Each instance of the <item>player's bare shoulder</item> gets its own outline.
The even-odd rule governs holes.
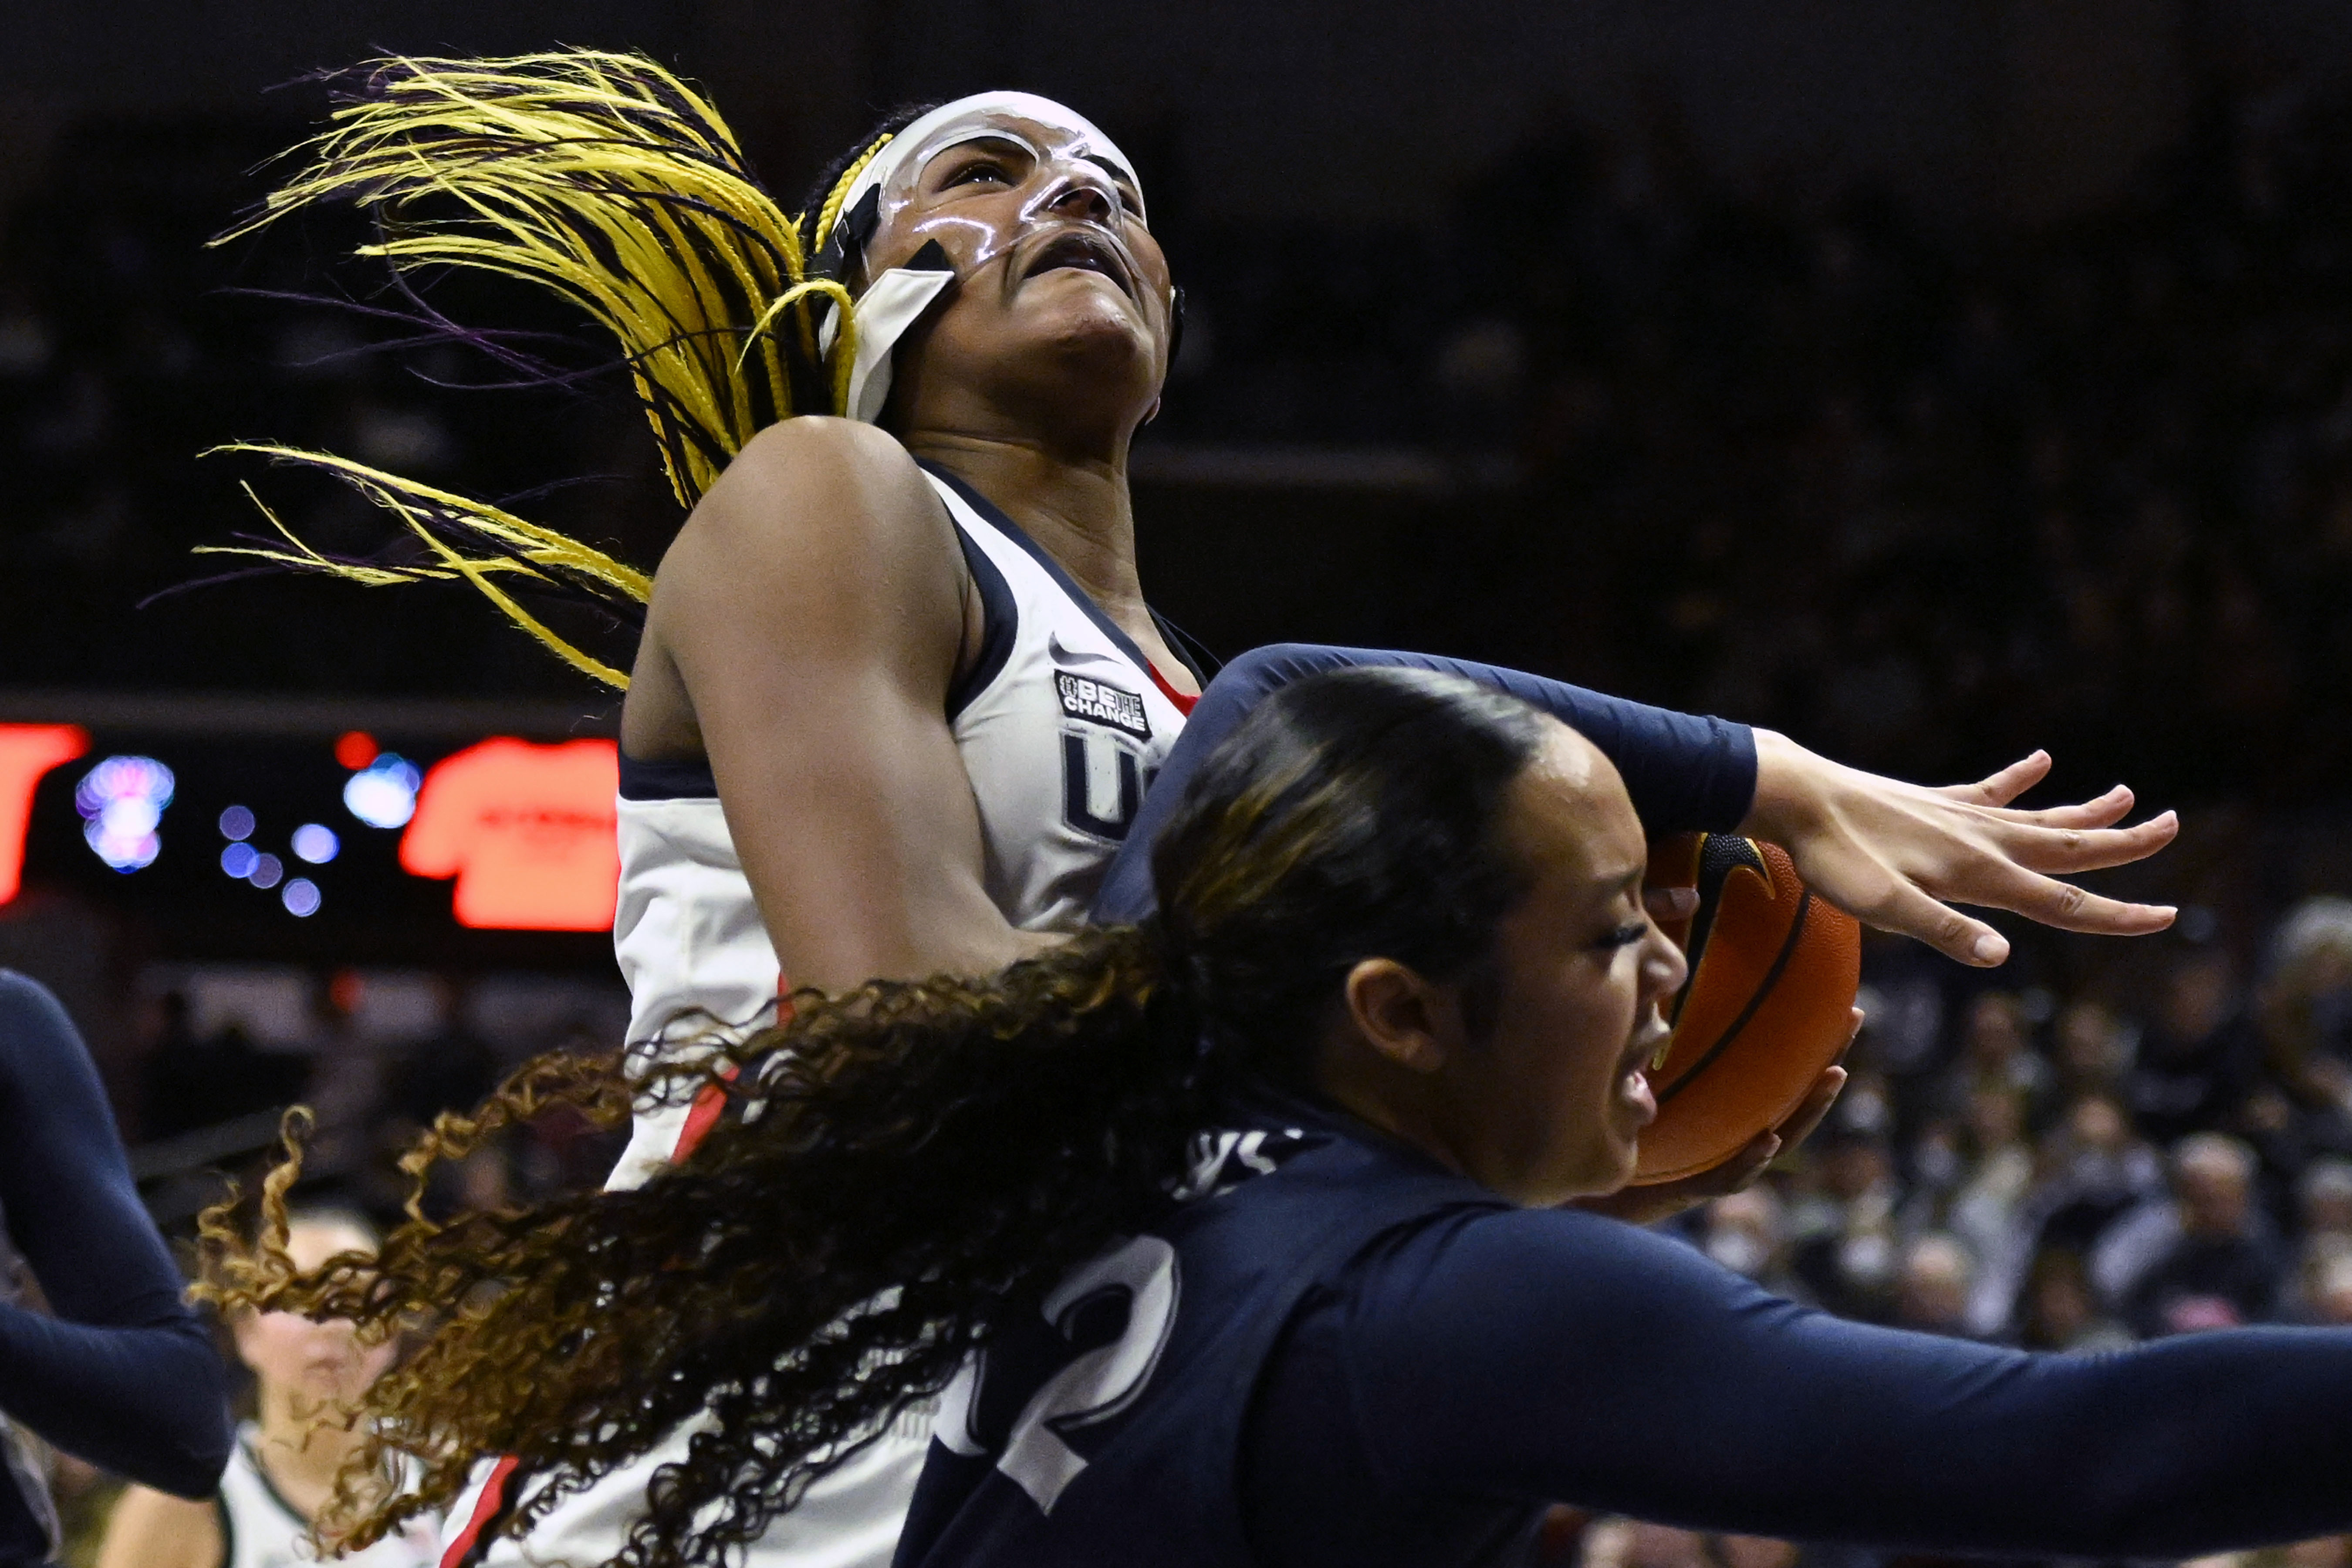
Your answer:
[[[908,682],[946,689],[966,635],[966,570],[947,509],[904,447],[884,430],[838,418],[803,416],[769,427],[749,443],[701,500],[666,553],[656,575],[632,694],[625,718],[625,741],[667,750],[693,749],[688,716],[703,707],[687,695],[701,688],[765,693],[774,680],[856,662],[894,669]]]
[[[886,432],[862,423],[835,417],[803,416],[769,426],[748,443],[690,515],[662,564],[665,577],[677,566],[760,576],[769,564],[797,570],[911,564],[938,552],[954,559],[953,529],[938,498],[904,447]]]

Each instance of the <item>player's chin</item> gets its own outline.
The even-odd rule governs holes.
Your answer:
[[[1115,362],[1150,363],[1156,358],[1157,342],[1138,305],[1108,285],[1088,277],[1089,283],[1023,300],[1025,335],[1050,344],[1059,353]]]

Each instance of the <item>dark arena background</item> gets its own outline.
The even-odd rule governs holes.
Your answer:
[[[382,53],[507,54],[566,45],[645,51],[707,88],[784,203],[890,105],[1008,85],[1067,100],[1133,152],[1189,314],[1181,359],[1132,461],[1144,579],[1159,609],[1217,656],[1285,639],[1446,651],[1778,730],[1839,761],[1934,784],[1975,778],[2039,746],[2057,765],[2033,803],[2085,798],[2119,779],[2185,823],[2176,847],[2092,886],[2182,906],[2174,931],[2139,942],[2065,937],[2001,916],[2017,955],[1986,973],[1872,938],[1852,1083],[1827,1129],[1759,1186],[1688,1219],[1692,1243],[1780,1290],[1855,1317],[2037,1346],[2110,1345],[2221,1322],[2352,1322],[2352,9],[2323,0],[1454,0],[1126,1],[379,0],[359,5],[24,0],[0,35],[0,960],[56,991],[98,1057],[151,1212],[175,1238],[303,1099],[362,1129],[330,1171],[354,1204],[396,1205],[393,1157],[415,1130],[541,1049],[611,1050],[628,1016],[611,949],[614,695],[562,666],[463,586],[376,589],[275,574],[189,587],[237,563],[191,551],[267,530],[244,485],[324,548],[374,549],[381,519],[337,487],[209,447],[257,439],[333,451],[518,509],[651,569],[677,520],[643,420],[612,380],[520,392],[447,345],[403,350],[355,219],[316,215],[212,248],[329,108],[313,73]],[[1843,1557],[1772,1542],[1561,1518],[1553,1559],[1635,1568],[1776,1568]],[[614,1144],[567,1122],[488,1146],[451,1179],[448,1201],[498,1202],[597,1178]],[[449,278],[431,296],[451,317],[565,333],[581,326],[538,294]],[[57,1460],[77,1562],[91,1562],[115,1482]],[[2242,1568],[2352,1568],[2340,1539],[2238,1559]],[[625,667],[627,640],[586,622],[563,628]]]

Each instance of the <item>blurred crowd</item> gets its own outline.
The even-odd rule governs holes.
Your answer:
[[[1669,127],[1630,147],[1564,123],[1503,159],[1440,221],[1344,237],[1223,234],[1171,249],[1200,305],[1207,347],[1170,396],[1167,426],[1226,439],[1439,442],[1475,475],[1514,473],[1464,504],[1454,546],[1477,563],[1457,637],[1486,656],[1783,729],[1839,757],[1927,777],[2063,738],[2109,773],[2188,793],[2283,797],[2338,791],[2352,770],[2352,634],[2336,608],[2352,588],[2352,325],[2341,305],[2352,249],[2352,108],[2334,97],[2217,95],[2118,210],[2031,230],[1940,227],[1869,192],[1816,208],[1730,186]]]
[[[1221,220],[1171,173],[1163,240],[1188,290],[1188,333],[1155,442],[1430,450],[1464,480],[1417,503],[1447,549],[1418,585],[1411,631],[1440,646],[1785,730],[1841,758],[1929,777],[2066,737],[2070,755],[2173,795],[2313,799],[2352,773],[2352,634],[2333,608],[2352,588],[2352,330],[2339,306],[2352,247],[2352,104],[2325,93],[2216,93],[2119,206],[2035,228],[1933,221],[1865,191],[1823,206],[1713,174],[1670,122],[1631,141],[1563,123],[1532,136],[1425,221],[1345,227]],[[300,120],[95,122],[64,137],[0,234],[0,456],[11,468],[10,560],[52,583],[3,635],[26,679],[174,680],[205,598],[126,617],[130,599],[194,574],[185,548],[253,525],[229,465],[191,457],[222,439],[264,437],[324,447],[478,494],[507,497],[567,475],[625,476],[530,500],[534,514],[650,558],[674,519],[627,408],[447,388],[489,371],[444,348],[394,360],[355,352],[399,329],[368,315],[221,290],[299,290],[396,306],[335,258],[359,237],[331,219],[218,251],[202,244],[263,187],[252,165],[300,134]],[[267,605],[304,634],[226,613],[203,625],[209,682],[476,690],[562,680],[462,595],[412,595],[401,613],[433,617],[431,635],[388,631],[370,597],[273,588]],[[383,535],[358,503],[274,481],[289,515],[327,546],[366,547]],[[446,279],[434,299],[458,319],[561,330],[559,310]],[[1243,489],[1228,509],[1273,524],[1286,502]]]
[[[319,975],[305,988],[308,1016],[272,1027],[230,1014],[203,1026],[186,989],[162,989],[144,1007],[131,1100],[121,1110],[150,1207],[167,1226],[179,1225],[218,1194],[217,1168],[249,1175],[276,1152],[278,1114],[291,1104],[309,1106],[315,1121],[297,1194],[305,1204],[349,1208],[387,1226],[398,1220],[408,1189],[397,1162],[444,1113],[466,1118],[519,1065],[548,1050],[589,1057],[615,1051],[621,1032],[612,988],[558,981],[533,1017],[513,1018],[514,1008],[480,1005],[483,983],[438,974],[399,976],[407,1016],[387,1029],[383,1007],[369,1007],[370,993],[391,985],[348,969]],[[485,1140],[467,1156],[436,1170],[426,1195],[435,1209],[492,1207],[602,1184],[620,1141],[562,1107],[530,1126]]]
[[[1873,1014],[1850,1061],[1853,1078],[1830,1121],[1790,1169],[1708,1209],[1690,1226],[1693,1241],[1727,1266],[1844,1316],[2048,1350],[2095,1350],[2197,1330],[2258,1322],[2352,1323],[2352,900],[2323,896],[2294,908],[2275,929],[2263,971],[2250,978],[2224,946],[2177,938],[2153,994],[2124,1001],[1988,988],[1943,1000],[1868,987],[1862,1005]]]

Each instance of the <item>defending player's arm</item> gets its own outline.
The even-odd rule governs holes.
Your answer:
[[[1675,1242],[1589,1215],[1524,1211],[1477,1217],[1416,1242],[1371,1278],[1344,1342],[1364,1439],[1379,1469],[1424,1486],[1552,1497],[1671,1523],[1806,1540],[1868,1540],[1942,1551],[2166,1557],[2339,1531],[2352,1522],[2352,1332],[2254,1329],[2183,1337],[2098,1356],[2039,1355],[1843,1321],[1778,1300]]]
[[[1620,771],[1645,828],[1653,837],[1685,831],[1741,831],[1781,845],[1812,889],[1866,922],[1919,939],[1960,962],[1981,966],[2004,961],[2008,943],[1988,926],[1948,907],[1956,902],[2008,910],[2063,929],[2106,934],[2145,934],[2170,924],[2172,910],[2093,896],[2053,877],[2130,863],[2160,850],[2179,831],[2170,812],[2126,828],[2115,827],[2135,803],[2122,785],[2090,802],[2032,812],[2010,805],[2048,773],[2050,758],[2040,752],[1978,783],[1932,789],[1832,763],[1777,732],[1662,710],[1519,671],[1423,653],[1285,644],[1253,650],[1230,663],[1211,684],[1136,823],[1129,843],[1147,846],[1181,800],[1183,784],[1209,751],[1267,694],[1319,671],[1370,664],[1441,669],[1507,689],[1587,735]],[[1096,905],[1097,918],[1109,921],[1139,920],[1153,906],[1147,855],[1130,850],[1111,867]]]
[[[631,701],[633,721],[662,710],[688,717],[719,787],[731,836],[785,973],[793,984],[844,989],[875,976],[990,971],[1035,948],[1038,941],[1011,927],[986,894],[980,817],[946,718],[946,698],[967,639],[967,582],[950,520],[919,469],[889,436],[841,420],[798,419],[762,432],[705,497],[663,561]]]
[[[184,1279],[138,1197],[98,1076],[79,1036],[54,996],[21,975],[0,971],[0,1199],[11,1235],[48,1297],[55,1317],[0,1303],[0,1410],[69,1453],[154,1487],[194,1498],[211,1492],[230,1453],[225,1371],[202,1323],[183,1299]]]

